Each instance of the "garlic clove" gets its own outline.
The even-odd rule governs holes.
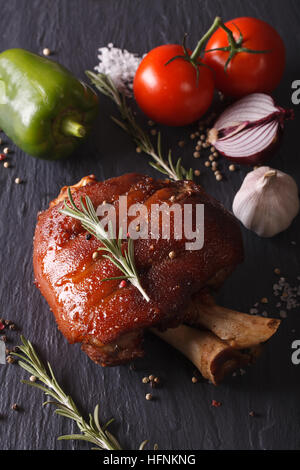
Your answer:
[[[233,202],[233,211],[235,215],[243,224],[247,228],[253,231],[262,237],[271,237],[287,229],[298,213],[300,208],[297,184],[293,178],[285,173],[268,167],[260,167],[248,174],[244,180],[240,189],[236,195]]]

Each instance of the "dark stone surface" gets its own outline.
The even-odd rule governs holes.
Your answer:
[[[92,172],[100,179],[135,170],[157,175],[147,164],[147,158],[136,154],[130,139],[114,126],[108,116],[114,112],[113,105],[101,97],[101,111],[96,130],[87,143],[68,161],[54,163],[33,159],[14,147],[9,159],[13,167],[9,169],[0,168],[0,239],[1,293],[0,316],[13,320],[25,336],[33,341],[42,357],[50,361],[61,384],[86,415],[99,402],[103,420],[115,416],[116,422],[112,427],[124,447],[133,449],[147,437],[162,449],[299,449],[300,433],[300,368],[291,364],[291,342],[300,338],[299,310],[290,312],[276,336],[266,347],[261,359],[243,375],[231,378],[217,388],[203,382],[192,384],[193,366],[179,354],[155,338],[148,338],[146,342],[147,356],[137,364],[135,372],[127,366],[103,369],[90,361],[78,345],[69,346],[56,327],[53,316],[33,283],[32,260],[32,243],[37,211],[45,208],[63,185],[72,183]],[[110,42],[140,54],[164,42],[180,42],[184,32],[188,32],[190,44],[194,44],[217,14],[229,19],[237,16],[252,15],[268,21],[283,35],[287,48],[287,66],[285,76],[276,94],[281,105],[291,106],[291,82],[299,77],[300,17],[299,1],[293,0],[282,1],[196,0],[177,1],[98,0],[0,0],[0,30],[1,48],[21,47],[40,53],[45,46],[56,52],[53,57],[80,77],[97,63],[97,48]],[[41,392],[19,383],[26,375],[17,365],[0,365],[0,449],[88,449],[88,445],[81,442],[57,442],[57,435],[75,432],[77,427],[66,419],[53,415],[53,409],[41,407],[44,400]],[[290,243],[299,240],[299,217],[288,231],[270,240],[262,240],[244,229],[246,260],[222,289],[219,299],[223,305],[246,311],[263,296],[271,297],[275,277],[272,270],[278,266],[293,285],[299,273],[300,245]],[[200,183],[229,208],[247,170],[241,169],[219,184],[192,156],[193,146],[190,141],[181,153],[187,165],[201,166]],[[283,146],[270,165],[288,172],[299,181],[298,119],[289,124]],[[141,383],[141,377],[152,372],[162,378],[163,387],[153,392],[157,399],[149,402],[144,399],[149,387]],[[191,130],[164,130],[165,141],[179,154],[176,142],[189,134]],[[9,332],[10,345],[19,343],[18,332]],[[277,315],[273,299],[265,309]],[[211,399],[223,402],[220,408],[211,407]],[[18,176],[26,181],[23,185],[14,185],[14,179]],[[21,408],[19,412],[11,410],[12,403],[18,403]],[[257,413],[258,417],[248,417],[251,410]]]

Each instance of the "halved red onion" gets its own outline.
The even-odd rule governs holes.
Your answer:
[[[280,136],[284,126],[284,120],[293,118],[294,115],[293,110],[286,110],[276,105],[272,97],[262,93],[253,93],[237,101],[226,109],[219,117],[214,124],[213,128],[209,131],[208,138],[209,142],[215,147],[218,152],[227,158],[240,164],[248,164],[253,165],[261,163],[271,156],[278,144]]]

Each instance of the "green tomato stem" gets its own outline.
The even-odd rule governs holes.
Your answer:
[[[71,136],[79,138],[81,138],[85,137],[86,133],[86,128],[81,124],[73,120],[71,117],[67,116],[62,120],[61,127],[62,132],[67,136]]]
[[[223,27],[224,25],[221,18],[220,17],[216,17],[212,25],[205,35],[201,38],[196,47],[192,53],[190,57],[191,61],[195,62],[201,53],[203,49],[203,47],[207,41],[217,29],[221,26]]]

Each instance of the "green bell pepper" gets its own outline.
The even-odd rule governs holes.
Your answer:
[[[10,49],[0,53],[0,126],[19,148],[33,156],[51,160],[55,160],[69,156],[86,135],[98,111],[98,98],[93,90],[73,76],[69,71],[59,64],[53,61],[22,49]]]

